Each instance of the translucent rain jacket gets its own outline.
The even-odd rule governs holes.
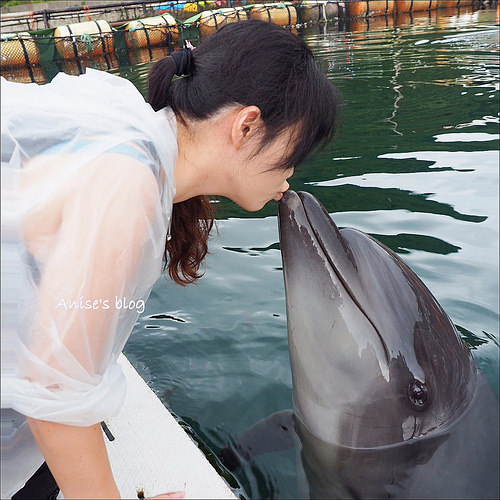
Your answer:
[[[92,425],[118,413],[125,395],[125,380],[116,361],[149,294],[152,286],[161,273],[162,259],[175,191],[174,170],[177,153],[175,117],[170,109],[154,112],[131,82],[117,76],[90,69],[80,77],[59,74],[47,85],[11,83],[2,78],[1,97],[1,162],[2,186],[1,235],[2,465],[2,496],[13,493],[40,464],[39,452],[32,464],[21,451],[34,446],[23,415],[43,420],[78,426]]]

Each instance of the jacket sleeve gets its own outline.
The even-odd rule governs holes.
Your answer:
[[[150,169],[138,160],[127,156],[108,153],[97,158],[90,164],[71,175],[49,204],[34,206],[23,215],[23,227],[26,249],[34,260],[38,275],[30,327],[20,332],[17,353],[18,374],[10,382],[12,405],[19,412],[30,417],[72,425],[92,425],[118,412],[125,394],[125,384],[121,370],[116,361],[150,292],[152,286],[161,272],[165,227],[156,179]],[[29,193],[29,179],[24,187],[24,193]]]

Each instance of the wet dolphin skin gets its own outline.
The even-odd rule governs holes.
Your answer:
[[[453,323],[425,285],[396,254],[366,234],[353,229],[339,230],[318,200],[308,193],[288,191],[279,204],[279,226],[287,305],[288,335],[293,386],[294,418],[301,445],[301,458],[310,498],[499,498],[498,399],[477,369],[469,348],[460,337]]]

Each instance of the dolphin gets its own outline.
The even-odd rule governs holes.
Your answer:
[[[363,232],[348,228],[339,230],[319,201],[308,193],[288,191],[279,203],[279,229],[286,297],[289,350],[293,385],[293,412],[277,413],[254,426],[222,454],[234,466],[274,446],[279,435],[291,428],[297,442],[302,470],[307,482],[306,497],[315,498],[499,498],[499,399],[477,369],[470,350],[441,306],[419,278],[394,252]]]

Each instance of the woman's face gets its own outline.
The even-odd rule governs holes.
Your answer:
[[[281,162],[291,144],[290,139],[291,133],[286,133],[281,135],[270,144],[263,147],[260,151],[245,158],[234,170],[233,184],[234,188],[230,198],[241,207],[248,211],[258,211],[268,202],[272,200],[279,201],[282,197],[284,192],[290,188],[287,179],[291,177],[294,172],[294,166],[287,169],[276,168]]]

